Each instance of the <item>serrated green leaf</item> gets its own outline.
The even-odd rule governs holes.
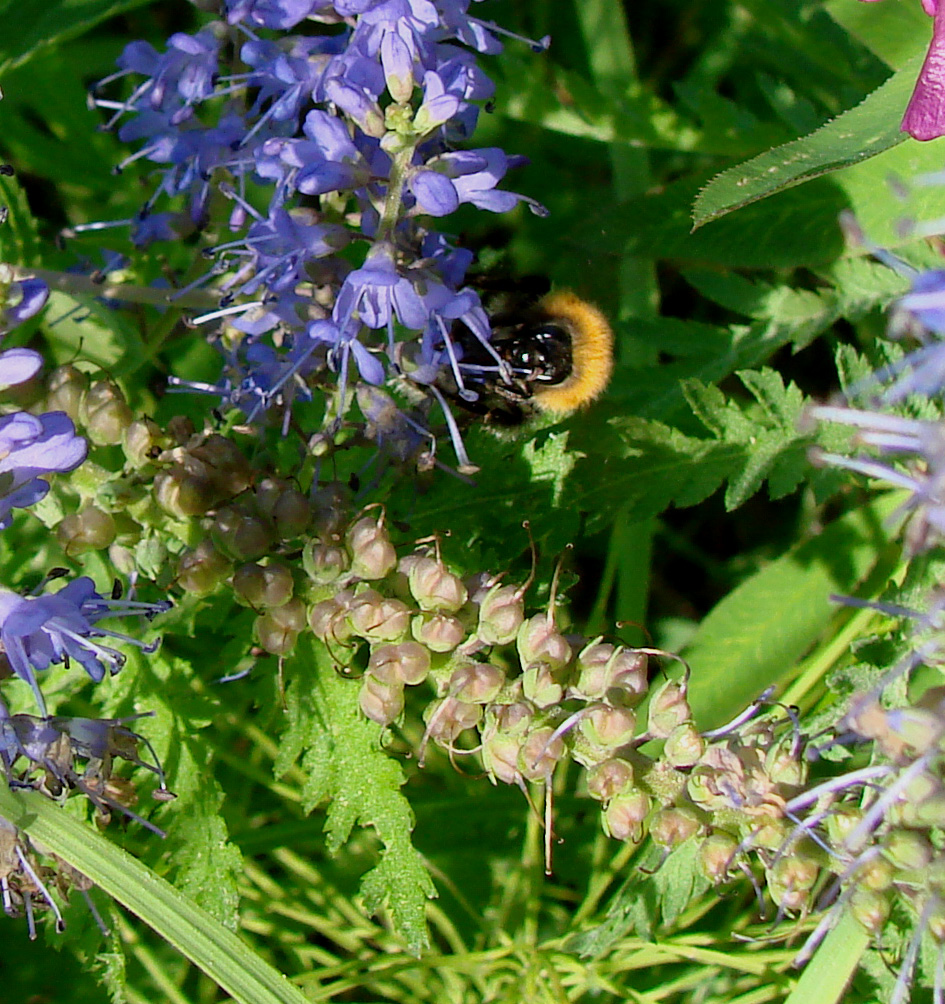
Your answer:
[[[380,747],[381,729],[362,715],[358,701],[359,681],[343,677],[327,648],[317,641],[300,642],[296,652],[287,662],[286,672],[293,680],[287,698],[291,724],[276,761],[277,773],[288,768],[305,748],[302,764],[309,773],[309,783],[305,785],[303,806],[308,810],[327,801],[326,831],[329,851],[334,854],[348,838],[354,825],[373,828],[383,846],[380,863],[362,879],[362,892],[372,911],[385,906],[395,927],[405,939],[411,952],[418,953],[428,944],[425,917],[425,901],[437,893],[421,858],[409,840],[415,822],[409,803],[400,791],[405,779],[399,764]]]
[[[25,193],[15,177],[0,174],[0,203],[7,208],[9,214],[6,223],[0,230],[0,255],[3,261],[9,264],[36,265],[39,245],[35,222],[31,213]]]
[[[150,869],[36,791],[11,791],[5,784],[0,786],[0,814],[91,880],[100,888],[140,918],[241,1004],[305,1004],[305,996],[228,930]]]
[[[815,538],[804,543],[755,574],[727,596],[708,615],[683,653],[692,670],[689,698],[699,727],[712,728],[742,710],[770,684],[788,680],[795,664],[818,639],[837,612],[829,597],[835,593],[851,593],[871,569],[890,538],[885,522],[900,500],[884,496],[834,522]]]
[[[696,229],[734,210],[837,169],[858,163],[902,142],[904,137],[899,128],[901,117],[908,101],[922,60],[920,56],[912,59],[859,105],[840,115],[809,135],[764,153],[717,176],[699,194],[693,208],[693,224]]]

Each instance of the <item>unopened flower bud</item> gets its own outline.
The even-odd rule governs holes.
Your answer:
[[[606,834],[617,840],[639,842],[643,835],[643,824],[650,812],[651,806],[650,798],[641,790],[633,790],[614,796],[607,805],[602,815],[602,825]]]
[[[648,722],[648,731],[654,738],[667,738],[676,727],[691,720],[692,715],[686,696],[684,687],[677,682],[671,680],[665,682],[654,694],[649,705]]]
[[[290,570],[283,565],[274,562],[264,566],[256,563],[247,563],[238,568],[234,574],[232,586],[237,597],[247,605],[256,609],[263,609],[281,606],[292,598],[294,591],[294,581]]]
[[[81,403],[89,385],[88,376],[69,363],[59,367],[52,371],[47,379],[46,411],[64,411],[74,423],[80,422]]]
[[[705,746],[705,742],[690,722],[685,722],[674,729],[666,739],[664,746],[664,755],[667,761],[673,766],[680,769],[694,766],[702,756]]]
[[[588,770],[586,777],[588,791],[591,797],[602,802],[608,802],[616,796],[629,790],[633,784],[633,775],[632,766],[626,761],[618,759],[610,759],[597,764]]]
[[[536,663],[542,663],[554,669],[562,669],[570,662],[572,654],[571,647],[563,635],[558,632],[553,620],[544,614],[537,614],[522,624],[517,636],[517,647],[522,665],[526,667]]]
[[[726,881],[732,868],[738,846],[738,841],[727,833],[718,831],[707,837],[700,848],[699,864],[704,875],[713,884],[718,884]]]
[[[650,833],[655,843],[662,847],[671,848],[677,847],[701,830],[703,824],[695,811],[687,808],[666,808],[658,811],[650,825]]]
[[[352,574],[363,580],[378,580],[384,578],[396,565],[396,553],[383,521],[364,516],[351,526],[346,536],[348,548],[352,558],[351,565]]]
[[[412,685],[420,684],[427,677],[430,667],[430,655],[428,649],[414,641],[406,641],[395,644],[384,644],[373,648],[369,659],[368,670],[383,679],[389,672],[403,684]]]
[[[229,574],[231,566],[229,561],[217,551],[209,540],[204,540],[192,551],[187,552],[181,556],[178,562],[176,581],[185,592],[198,596],[203,596],[212,592]]]
[[[362,680],[359,695],[359,702],[362,712],[370,719],[385,727],[397,719],[403,710],[404,702],[403,685],[382,682],[370,674],[365,674]]]
[[[455,617],[440,613],[426,613],[414,616],[411,627],[412,633],[415,640],[429,648],[431,652],[442,653],[449,652],[456,648],[463,640],[465,636],[465,630],[461,622]]]
[[[477,635],[484,644],[491,646],[511,644],[516,638],[524,619],[524,603],[518,587],[507,585],[495,585],[488,591],[479,604],[479,619]]]
[[[501,670],[491,664],[470,662],[456,669],[450,677],[448,690],[451,695],[462,701],[475,704],[485,704],[495,699],[505,682],[505,675]]]
[[[65,516],[56,529],[57,539],[67,555],[71,557],[93,550],[100,550],[108,547],[115,539],[117,533],[115,522],[111,515],[90,504],[78,513]]]
[[[340,547],[324,543],[317,539],[307,543],[303,551],[303,566],[306,573],[313,582],[319,585],[326,585],[333,582],[348,570],[348,557],[346,552]]]
[[[408,582],[411,593],[422,610],[454,613],[462,607],[467,599],[467,591],[461,579],[449,571],[440,561],[430,557],[420,555],[409,565]]]
[[[348,617],[353,633],[360,637],[373,642],[395,641],[401,639],[409,629],[411,616],[410,611],[405,604],[398,600],[384,597],[374,590],[370,589],[358,593],[349,606]]]
[[[121,443],[124,431],[133,422],[133,415],[119,387],[112,380],[101,379],[94,382],[82,399],[79,417],[90,440],[97,445],[113,445]]]
[[[542,727],[530,732],[521,748],[518,765],[523,777],[531,781],[547,781],[551,776],[558,762],[566,756],[567,748],[561,736],[553,737],[554,730],[549,727]]]

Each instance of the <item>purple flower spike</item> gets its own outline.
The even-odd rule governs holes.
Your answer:
[[[31,505],[43,498],[48,491],[50,485],[40,476],[48,474],[69,472],[81,464],[87,455],[87,442],[76,434],[72,422],[64,412],[51,412],[37,417],[22,411],[0,418],[0,529],[6,528],[11,520],[10,510]]]

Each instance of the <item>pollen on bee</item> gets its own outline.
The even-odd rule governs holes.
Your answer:
[[[566,414],[588,405],[602,394],[610,380],[613,368],[613,334],[609,322],[598,308],[569,291],[555,291],[543,297],[538,306],[548,319],[566,325],[572,340],[572,371],[566,380],[553,386],[535,389],[533,400],[536,406],[544,411]]]

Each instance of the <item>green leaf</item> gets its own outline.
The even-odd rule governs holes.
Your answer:
[[[838,610],[830,594],[852,592],[870,571],[890,538],[885,522],[902,498],[886,495],[832,523],[818,535],[772,563],[737,587],[708,614],[683,654],[692,669],[689,697],[696,721],[703,728],[711,728],[730,718],[757,697],[768,685],[788,680],[796,663],[818,640]]]
[[[922,59],[917,55],[857,107],[847,111],[807,136],[766,152],[717,176],[699,194],[693,208],[693,224],[696,229],[732,211],[788,188],[871,157],[900,143],[905,138],[898,125],[909,99]]]
[[[4,27],[0,48],[0,75],[27,60],[40,49],[81,35],[100,22],[120,13],[146,4],[149,0],[0,0],[0,22]]]
[[[150,869],[39,793],[31,791],[11,791],[5,784],[0,786],[0,814],[88,878],[151,927],[241,1004],[305,1004],[307,998],[285,978],[212,917]]]
[[[304,748],[302,766],[308,776],[303,791],[303,803],[307,811],[327,801],[326,833],[330,852],[335,853],[348,838],[355,824],[374,829],[383,846],[380,863],[362,878],[362,893],[370,912],[385,906],[397,931],[406,939],[410,951],[417,954],[428,944],[425,916],[426,900],[437,893],[419,854],[410,841],[415,817],[400,789],[405,779],[399,764],[381,748],[381,728],[363,716],[358,703],[359,681],[343,677],[325,646],[313,640],[299,643],[295,654],[287,663],[287,672],[293,680],[287,696],[290,725],[276,761],[276,773],[284,772]]]
[[[835,927],[826,937],[805,969],[785,1004],[837,1004],[844,998],[847,987],[870,941],[870,934],[847,912],[843,912]]]
[[[931,35],[932,22],[917,2],[886,2],[866,5],[858,0],[828,0],[823,9],[831,18],[892,68],[897,69],[926,49]]]

